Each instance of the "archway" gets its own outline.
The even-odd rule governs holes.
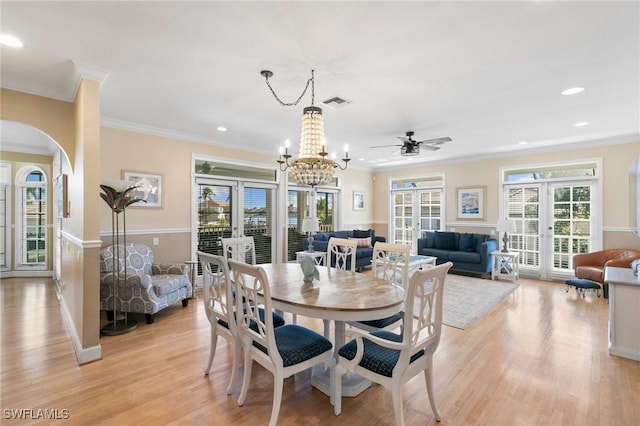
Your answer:
[[[2,275],[7,277],[31,275],[46,276],[53,275],[56,283],[60,282],[60,264],[61,246],[60,242],[61,220],[63,209],[59,201],[63,199],[63,175],[72,171],[67,153],[55,140],[43,131],[33,126],[18,121],[1,119],[0,126],[2,153],[2,190],[1,205],[3,221],[0,225],[2,229],[1,245],[2,249]],[[53,230],[45,241],[49,260],[45,268],[40,268],[29,271],[16,267],[18,258],[17,247],[22,247],[20,243],[22,237],[16,231],[15,223],[25,223],[20,212],[24,212],[19,191],[14,187],[16,174],[31,166],[42,170],[46,173],[47,191],[47,205],[52,206],[48,210],[47,228]]]

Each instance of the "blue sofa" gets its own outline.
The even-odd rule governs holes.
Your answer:
[[[373,246],[377,241],[386,242],[386,237],[376,236],[373,229],[367,230],[356,230],[334,231],[326,233],[318,233],[314,235],[314,250],[326,252],[330,237],[343,238],[356,238],[360,240],[359,245],[356,250],[356,269],[360,269],[371,265],[373,253]],[[308,250],[308,242],[306,238],[302,240],[304,251]],[[334,266],[335,259],[331,259],[331,266]],[[369,238],[369,245],[366,244],[367,238]],[[350,269],[350,262],[346,265]]]
[[[466,271],[479,273],[485,275],[491,272],[492,267],[491,260],[491,252],[498,250],[498,243],[496,239],[484,234],[449,232],[425,232],[423,238],[417,239],[417,254],[437,257],[437,264],[445,263],[451,261],[453,264],[452,270]]]

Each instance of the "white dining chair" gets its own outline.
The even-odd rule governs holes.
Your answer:
[[[353,239],[337,238],[333,237],[329,239],[327,250],[327,267],[331,267],[342,270],[350,270],[355,273],[356,257],[357,241]]]
[[[256,264],[255,242],[253,237],[235,237],[231,238],[221,238],[224,256],[229,259],[253,265]]]
[[[243,405],[250,385],[252,364],[254,360],[274,375],[274,389],[272,409],[269,425],[277,424],[281,404],[284,379],[320,363],[324,363],[330,366],[330,376],[333,377],[333,367],[335,363],[333,356],[333,346],[330,341],[312,330],[295,324],[288,324],[274,329],[272,316],[267,314],[272,311],[269,282],[265,272],[260,266],[255,266],[231,260],[230,262],[236,294],[236,312],[240,313],[238,317],[238,328],[244,351],[244,372],[242,386],[238,401],[239,406]],[[262,299],[265,313],[261,317],[256,306],[247,301]]]
[[[410,246],[383,242],[375,242],[372,260],[372,275],[405,289],[408,282],[410,254]],[[398,327],[402,324],[403,313],[401,312],[390,316],[374,320],[362,321],[350,321],[349,325],[371,332],[381,330],[390,330]]]
[[[403,332],[399,334],[384,330],[370,333],[354,328],[349,329],[346,333],[355,338],[338,349],[338,363],[335,368],[335,377],[333,381],[334,412],[337,416],[341,413],[342,377],[346,371],[353,372],[383,386],[392,393],[393,405],[396,425],[404,426],[404,412],[402,400],[402,389],[405,383],[419,373],[424,373],[429,400],[436,421],[440,421],[440,415],[435,402],[433,388],[433,356],[439,344],[442,325],[442,314],[443,290],[447,273],[452,265],[451,261],[435,267],[416,271],[411,278],[405,292],[405,308],[403,320]]]
[[[227,394],[230,394],[235,384],[240,363],[241,345],[238,335],[234,296],[235,291],[226,257],[200,252],[196,252],[202,266],[203,276],[204,300],[205,312],[210,323],[210,351],[208,363],[205,369],[205,375],[209,375],[216,353],[218,336],[225,338],[229,344],[233,344],[234,352],[231,375],[227,388]],[[285,324],[284,319],[276,313],[272,313],[274,327],[279,327]],[[263,307],[258,307],[260,316],[264,317],[264,311]]]
[[[209,359],[205,371],[205,376],[209,374],[216,352],[218,336],[221,336],[234,346],[234,352],[231,375],[227,388],[227,394],[231,393],[235,380],[240,361],[241,348],[237,336],[237,326],[229,270],[226,258],[221,256],[200,252],[196,252],[202,267],[203,277],[204,299],[205,312],[210,323],[210,331],[211,335]]]

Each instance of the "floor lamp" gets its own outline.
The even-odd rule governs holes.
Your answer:
[[[101,334],[106,335],[117,335],[127,333],[133,330],[137,327],[137,322],[132,320],[128,320],[126,311],[122,320],[118,320],[117,313],[117,306],[119,302],[118,295],[118,288],[120,283],[126,282],[127,275],[126,258],[126,207],[136,202],[143,200],[130,196],[129,192],[137,187],[130,182],[124,181],[109,181],[100,185],[101,191],[100,196],[109,206],[112,212],[112,244],[114,248],[113,253],[113,321],[101,328]],[[120,229],[120,214],[122,214],[122,231]],[[120,236],[122,234],[122,246],[120,243]],[[121,263],[124,266],[120,268]]]

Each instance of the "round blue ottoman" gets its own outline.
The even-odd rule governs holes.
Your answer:
[[[600,297],[600,291],[602,287],[599,283],[589,280],[585,279],[573,278],[565,281],[566,285],[566,292],[568,292],[571,287],[575,287],[576,291],[581,294],[585,298],[585,293],[589,291],[595,291],[598,297]]]

